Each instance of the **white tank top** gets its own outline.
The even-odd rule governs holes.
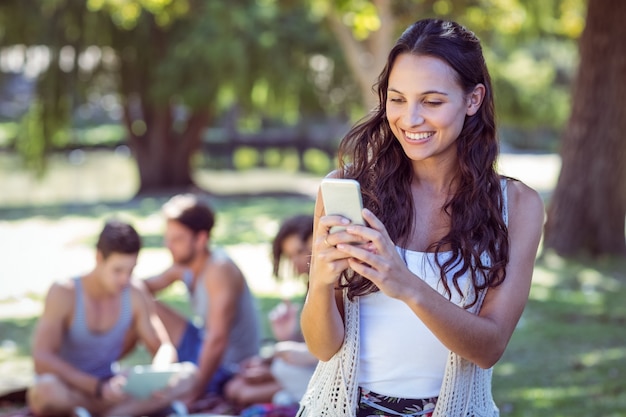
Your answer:
[[[404,302],[389,297],[380,291],[359,297],[360,309],[360,357],[358,379],[359,386],[383,395],[396,397],[417,399],[435,397],[439,395],[449,351],[420,320]],[[405,256],[409,270],[415,274],[447,298],[444,287],[440,280],[440,272],[435,261],[435,254],[397,249],[401,256]],[[449,284],[452,294],[451,301],[458,305],[462,305],[462,295],[455,290],[451,279],[452,273],[459,268],[454,268],[449,275]],[[472,283],[467,273],[458,279],[459,288],[467,295],[468,285]],[[451,256],[451,251],[439,254],[442,263]]]

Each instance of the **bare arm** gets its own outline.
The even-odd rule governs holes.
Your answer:
[[[283,300],[269,312],[268,317],[272,334],[277,341],[285,341],[297,339],[300,332],[298,326],[298,307],[289,300]]]
[[[197,290],[206,290],[209,294],[210,306],[205,319],[205,327],[206,331],[198,362],[200,378],[200,387],[205,387],[211,379],[221,363],[224,353],[228,345],[229,335],[235,318],[238,301],[243,288],[243,277],[237,267],[228,259],[218,261],[205,272],[204,287]]]
[[[340,216],[324,216],[323,203],[321,193],[318,193],[315,209],[311,263],[307,296],[301,313],[301,327],[307,345],[311,353],[320,360],[327,361],[338,351],[343,343],[345,331],[343,319],[343,303],[341,291],[336,289],[341,272],[348,267],[347,256],[331,246],[336,242],[337,236],[327,237],[330,226],[340,224]],[[346,235],[346,233],[337,233],[336,235]]]
[[[143,283],[147,289],[151,294],[155,294],[162,290],[166,288],[177,280],[182,280],[184,274],[185,268],[182,266],[175,264],[170,267],[158,275],[146,278],[143,281]]]
[[[49,373],[54,374],[70,386],[89,395],[95,395],[98,379],[81,371],[65,361],[59,356],[59,352],[65,331],[71,322],[74,303],[74,289],[68,284],[61,284],[55,283],[49,290],[45,301],[44,310],[36,325],[32,340],[32,353],[35,370],[38,374]]]
[[[544,220],[544,210],[542,201],[537,193],[519,182],[510,182],[509,187],[509,223],[510,257],[506,270],[506,280],[499,286],[488,290],[479,315],[475,315],[452,303],[410,272],[399,257],[382,224],[368,211],[364,209],[364,215],[372,228],[351,226],[347,229],[363,238],[371,240],[378,253],[372,253],[361,248],[340,244],[338,248],[358,259],[349,261],[354,270],[370,279],[387,295],[404,301],[446,347],[452,351],[484,368],[493,366],[503,353],[527,302],[535,259]]]
[[[176,349],[172,343],[164,326],[156,312],[155,301],[136,284],[132,284],[131,291],[133,310],[133,322],[139,338],[153,357],[152,364],[168,364],[177,362],[178,358]]]

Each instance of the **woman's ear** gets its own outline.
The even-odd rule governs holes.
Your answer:
[[[479,109],[481,105],[485,95],[485,91],[486,91],[485,87],[482,83],[478,83],[475,87],[473,91],[469,94],[467,102],[468,106],[467,107],[466,116],[473,116]]]

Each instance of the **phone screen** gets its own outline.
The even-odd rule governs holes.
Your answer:
[[[361,214],[363,206],[360,185],[356,180],[350,179],[341,179],[325,178],[321,184],[321,189],[325,212],[328,215],[340,215],[349,219],[352,223],[363,225],[365,224]],[[332,233],[345,229],[345,227],[335,226],[329,231]]]

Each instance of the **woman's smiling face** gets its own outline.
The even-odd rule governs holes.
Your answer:
[[[485,91],[481,83],[469,94],[465,93],[458,82],[454,70],[443,60],[429,56],[404,53],[396,58],[389,76],[386,107],[386,116],[391,129],[407,156],[413,161],[422,161],[431,158],[456,158],[456,147],[453,146],[463,127],[466,115],[474,115],[480,106]]]

